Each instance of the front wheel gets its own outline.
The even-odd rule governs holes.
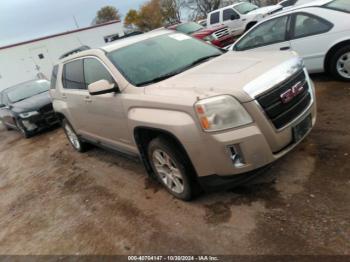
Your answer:
[[[151,141],[148,147],[148,157],[153,170],[157,178],[163,185],[167,190],[170,193],[177,198],[188,201],[192,199],[194,190],[191,179],[191,170],[189,166],[188,160],[186,160],[176,146],[164,139],[160,138],[156,138]]]
[[[76,151],[81,152],[85,152],[87,148],[87,147],[86,143],[82,142],[70,124],[69,124],[66,119],[62,120],[62,126],[67,137],[70,143]]]
[[[338,79],[344,81],[350,81],[350,46],[345,46],[336,51],[332,58],[331,59],[330,70],[332,75]]]

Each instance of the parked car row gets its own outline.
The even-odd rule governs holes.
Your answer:
[[[53,68],[50,91],[52,102],[44,102],[42,96],[47,97],[48,83],[42,80],[28,83],[25,92],[16,92],[24,88],[20,85],[1,92],[0,117],[7,127],[19,129],[25,136],[26,132],[40,130],[37,118],[41,118],[42,107],[54,109],[55,120],[61,122],[68,140],[75,150],[83,153],[90,144],[118,151],[141,159],[149,175],[157,178],[171,194],[180,199],[189,200],[203,189],[207,190],[241,184],[260,174],[256,171],[262,169],[291,151],[309,134],[316,122],[316,101],[314,87],[308,73],[326,71],[343,80],[350,81],[350,62],[349,25],[341,22],[349,20],[350,11],[349,2],[344,0],[320,0],[313,3],[271,14],[250,29],[228,51],[213,45],[221,46],[226,38],[211,39],[212,35],[223,29],[228,30],[228,25],[206,30],[194,23],[183,23],[171,26],[166,30],[159,30],[123,39],[98,49],[89,49],[67,54]],[[23,101],[36,101],[32,107],[23,105]],[[244,3],[246,10],[250,10],[254,8]]]

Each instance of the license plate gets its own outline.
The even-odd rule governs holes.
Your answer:
[[[312,127],[312,117],[313,116],[309,115],[307,117],[293,128],[293,134],[295,143],[296,142],[300,141],[308,132]]]

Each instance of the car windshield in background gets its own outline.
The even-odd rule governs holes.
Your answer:
[[[28,98],[44,92],[47,92],[49,90],[50,84],[48,81],[44,80],[39,80],[37,81],[27,82],[16,86],[11,88],[6,92],[9,99],[12,103],[15,103]]]
[[[238,11],[238,12],[242,14],[246,14],[259,8],[258,6],[248,3],[242,3],[233,7]]]
[[[325,5],[325,7],[331,9],[344,12],[350,13],[350,0],[335,0]]]
[[[111,52],[107,55],[112,62],[119,70],[129,82],[136,86],[141,86],[157,82],[178,74],[211,58],[222,55],[223,51],[201,41],[180,33],[173,33],[155,37]]]
[[[193,22],[189,22],[191,23],[185,23],[178,26],[176,28],[177,31],[187,34],[191,34],[198,31],[203,29],[203,25],[202,27],[200,24]]]

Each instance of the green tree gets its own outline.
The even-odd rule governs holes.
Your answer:
[[[137,22],[139,18],[138,16],[138,12],[136,10],[132,9],[130,10],[129,10],[125,17],[125,18],[124,22],[125,26],[136,25]]]
[[[120,18],[119,10],[116,8],[112,6],[104,6],[106,7],[102,7],[97,13],[96,19],[95,20],[95,24],[100,24],[115,20],[120,20],[121,16]]]

